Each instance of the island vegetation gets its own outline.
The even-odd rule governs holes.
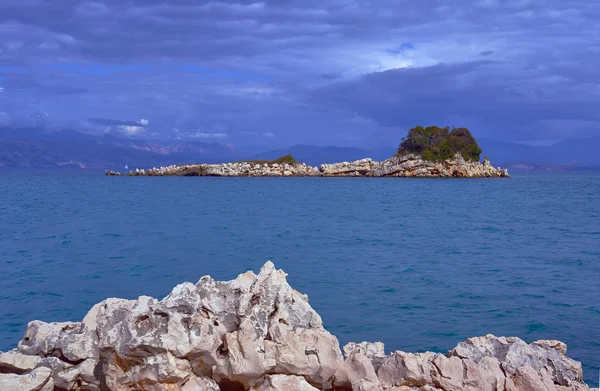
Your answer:
[[[239,162],[241,163],[245,163],[256,164],[272,166],[276,164],[281,165],[286,164],[290,165],[294,165],[298,163],[294,157],[290,154],[285,155],[274,160],[269,161],[267,160],[247,160]]]
[[[396,155],[416,154],[425,160],[438,162],[453,158],[459,152],[466,161],[479,161],[482,151],[475,139],[467,128],[463,128],[430,126],[427,127],[417,126],[409,130],[408,134],[401,142]]]
[[[137,169],[126,173],[107,171],[105,175],[114,176],[205,176],[228,177],[388,177],[428,177],[497,178],[509,178],[508,171],[491,165],[488,159],[480,162],[481,150],[468,129],[464,128],[430,126],[425,128],[420,125],[409,131],[407,136],[402,141],[395,155],[382,161],[375,161],[369,158],[313,166],[297,161],[290,153],[273,160],[257,159],[217,164],[201,163],[197,164],[175,165],[144,170]],[[457,152],[463,158],[457,158]]]

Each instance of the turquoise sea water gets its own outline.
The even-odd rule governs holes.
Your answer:
[[[15,347],[29,320],[61,321],[81,319],[92,305],[108,297],[165,296],[174,285],[209,274],[218,279],[230,279],[249,268],[257,271],[268,258],[288,273],[291,286],[309,295],[310,303],[322,315],[326,327],[343,342],[381,339],[388,349],[446,351],[466,337],[489,334],[518,336],[530,342],[536,339],[558,339],[568,343],[570,356],[583,362],[585,380],[596,386],[600,359],[600,175],[516,176],[510,179],[450,180],[330,178],[130,178],[104,177],[102,173],[50,171],[0,172],[0,350]]]

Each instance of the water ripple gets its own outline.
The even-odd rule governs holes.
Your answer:
[[[0,230],[0,350],[15,347],[29,320],[59,321],[81,319],[93,304],[109,297],[165,296],[178,283],[197,280],[207,273],[218,279],[229,279],[246,270],[257,270],[267,258],[289,273],[290,284],[310,296],[310,302],[341,341],[383,340],[387,350],[446,351],[465,338],[489,333],[520,336],[526,340],[557,338],[569,344],[569,355],[583,363],[585,380],[595,385],[600,361],[600,239],[600,176],[578,175],[513,177],[509,180],[352,180],[292,178],[160,178],[107,178],[101,175],[0,171],[0,193],[3,197]]]

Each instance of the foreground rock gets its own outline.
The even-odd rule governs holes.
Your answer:
[[[73,390],[222,391],[305,391],[328,390],[381,391],[437,390],[581,391],[590,389],[583,383],[581,364],[566,357],[566,345],[558,341],[538,341],[528,344],[518,338],[487,336],[468,339],[446,354],[393,352],[386,356],[382,342],[345,345],[343,356],[336,338],[324,329],[320,316],[309,306],[307,297],[292,289],[286,281],[286,274],[268,261],[257,275],[249,271],[230,281],[220,283],[205,275],[197,284],[185,283],[179,285],[163,300],[142,296],[136,300],[108,299],[94,306],[81,322],[48,323],[32,321],[16,350],[0,354],[0,391],[22,390],[53,391]]]
[[[442,162],[433,162],[424,160],[415,155],[410,154],[402,156],[395,156],[384,161],[378,162],[368,159],[331,164],[324,164],[317,168],[298,163],[292,164],[263,164],[251,163],[197,164],[156,168],[145,170],[137,170],[126,173],[107,171],[105,175],[114,176],[226,176],[233,177],[252,176],[275,177],[286,176],[305,177],[318,176],[331,177],[338,176],[361,177],[475,177],[479,178],[490,177],[509,177],[508,170],[492,167],[488,159],[484,159],[483,163],[466,161],[458,153],[455,158]]]

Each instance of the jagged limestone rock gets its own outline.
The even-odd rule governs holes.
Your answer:
[[[275,391],[351,390],[356,391],[430,391],[439,390],[466,391],[589,391],[582,379],[581,364],[566,357],[567,347],[561,341],[543,340],[528,344],[517,337],[474,337],[460,343],[448,353],[410,353],[399,351],[386,355],[382,342],[349,343],[344,348],[344,360],[336,338],[325,330],[320,317],[308,303],[308,298],[290,287],[283,272],[268,261],[257,275],[250,271],[240,275],[235,280],[219,282],[206,275],[195,284],[187,282],[177,286],[162,301],[144,295],[136,300],[108,299],[94,306],[81,322],[46,323],[39,321],[31,321],[17,350],[0,354],[0,390],[71,391],[234,391],[238,390]]]
[[[193,164],[155,168],[148,170],[137,170],[122,174],[108,170],[105,175],[112,176],[124,175],[129,176],[223,176],[227,177],[254,176],[263,177],[267,176],[326,177],[344,176],[349,177],[476,177],[480,178],[491,177],[509,177],[508,171],[491,166],[489,159],[484,159],[484,163],[465,161],[460,154],[443,162],[434,162],[423,160],[420,156],[410,155],[394,156],[379,163],[368,158],[354,161],[329,164],[323,164],[318,168],[299,163],[264,165],[243,162],[237,163],[215,164]]]
[[[249,390],[254,391],[318,391],[318,389],[314,387],[301,376],[283,375],[268,375],[262,383],[258,386],[254,386]]]
[[[14,373],[18,374],[28,372],[32,370],[38,366],[42,360],[42,358],[38,356],[32,355],[27,355],[23,354],[16,350],[13,350],[5,353],[0,352],[0,373],[6,372],[7,373]]]
[[[581,365],[563,355],[562,351],[566,351],[566,346],[556,341],[538,341],[528,344],[516,337],[505,338],[488,335],[484,337],[471,338],[461,343],[446,355],[428,352],[415,354],[398,351],[385,358],[378,372],[380,387],[410,387],[407,389],[421,389],[418,387],[431,386],[446,390],[463,391],[474,391],[478,390],[489,391],[501,390],[514,391],[575,391],[589,389],[582,381]]]
[[[29,323],[24,338],[19,342],[18,349],[21,353],[29,355],[50,356],[61,358],[64,362],[77,363],[91,357],[97,357],[97,336],[95,332],[84,324],[80,322],[46,323],[39,321],[34,321]]]
[[[377,376],[377,371],[380,367],[385,355],[383,343],[379,342],[373,343],[363,342],[359,344],[353,343],[347,344],[344,348],[344,353],[346,358],[343,364],[339,367],[335,377],[335,386],[344,388],[361,391],[379,390],[379,380]]]
[[[197,377],[193,375],[180,387],[180,391],[220,391],[220,388],[217,382],[212,379],[205,377]]]
[[[9,373],[8,374],[0,373],[0,390],[5,391],[51,391],[55,388],[52,379],[52,370],[46,367],[39,367],[29,372],[21,375]]]

